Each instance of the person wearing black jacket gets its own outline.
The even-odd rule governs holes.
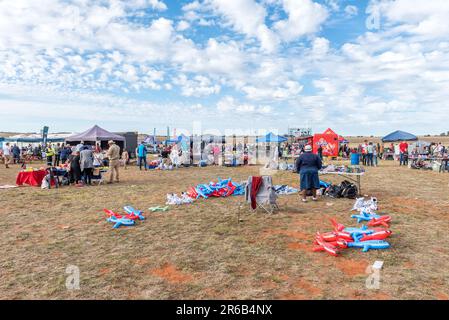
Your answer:
[[[80,153],[78,152],[74,152],[76,153],[72,153],[69,157],[70,171],[71,181],[78,185],[81,180],[81,174],[80,157]]]
[[[304,149],[305,152],[298,157],[295,164],[296,170],[300,175],[300,189],[302,192],[302,201],[307,203],[307,191],[311,190],[313,198],[313,202],[317,200],[316,194],[316,190],[320,188],[320,184],[318,172],[322,167],[322,162],[319,156],[312,153],[312,147],[308,144]]]

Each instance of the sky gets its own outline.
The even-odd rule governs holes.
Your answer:
[[[342,135],[383,135],[395,130],[403,130],[418,134],[437,134],[449,131],[449,0],[122,0],[0,0],[0,131],[35,132],[48,125],[51,131],[81,132],[96,124],[112,131],[132,131],[165,133],[167,125],[179,132],[244,133],[268,131],[287,132],[288,128],[312,127],[313,132],[322,132],[329,126]]]

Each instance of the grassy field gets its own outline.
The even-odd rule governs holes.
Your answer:
[[[329,217],[335,217],[348,226],[356,225],[348,212],[354,201],[323,198],[317,203],[299,203],[297,194],[279,198],[280,213],[270,216],[261,212],[251,213],[245,209],[241,210],[243,221],[239,224],[236,216],[244,197],[200,200],[191,205],[173,207],[166,213],[146,213],[147,220],[133,227],[114,229],[106,220],[102,208],[118,209],[129,204],[141,209],[164,204],[166,193],[183,191],[192,185],[228,177],[240,182],[259,172],[257,167],[225,168],[218,167],[190,168],[164,172],[156,171],[140,172],[133,167],[121,172],[123,181],[119,184],[80,188],[70,187],[47,190],[25,187],[0,191],[0,239],[3,249],[0,258],[0,299],[205,299],[449,299],[449,222],[448,175],[407,169],[392,162],[384,162],[377,168],[368,168],[363,181],[363,193],[378,196],[381,211],[393,216],[391,249],[364,253],[354,249],[345,250],[338,258],[311,251],[315,231],[330,231]],[[366,267],[377,260],[384,261],[379,290],[366,289]],[[65,284],[68,265],[76,265],[80,271],[80,290],[67,290]],[[274,176],[274,183],[297,186],[299,178],[295,174],[283,172]],[[14,183],[18,167],[0,168],[0,185]]]

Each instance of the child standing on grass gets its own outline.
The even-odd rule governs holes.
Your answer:
[[[129,154],[127,150],[125,148],[124,151],[122,153],[121,157],[124,167],[125,171],[127,169],[127,165],[129,161]]]
[[[374,145],[373,148],[373,164],[376,168],[378,165],[378,146]]]

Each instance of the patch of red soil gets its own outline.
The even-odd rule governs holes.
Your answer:
[[[307,300],[311,298],[304,296],[306,295],[296,294],[292,294],[288,293],[290,294],[285,294],[280,296],[279,299],[284,300]]]
[[[173,265],[169,264],[165,264],[160,268],[156,268],[151,270],[151,274],[162,278],[171,283],[182,283],[191,282],[193,279],[193,277],[178,270]]]
[[[275,281],[269,280],[265,280],[260,283],[260,286],[265,289],[274,289],[278,287],[278,285]]]
[[[348,259],[341,257],[340,257],[335,260],[335,264],[337,268],[345,274],[349,276],[355,276],[363,274],[365,274],[366,269],[368,265],[368,262],[364,260],[354,260]]]
[[[296,242],[291,242],[287,244],[287,247],[292,250],[299,250],[308,251],[312,252],[313,251],[311,247],[311,246],[302,243]]]
[[[437,292],[435,295],[435,297],[439,300],[449,300],[449,295],[445,293],[441,292]]]
[[[110,268],[103,268],[99,270],[99,274],[102,275],[108,274],[112,271],[111,270]]]
[[[286,235],[286,236],[301,240],[308,240],[313,239],[313,236],[307,234],[302,232],[289,230],[273,229],[268,229],[264,231],[264,235],[261,237],[265,238],[274,235]]]
[[[304,279],[299,279],[295,284],[295,286],[302,289],[307,292],[309,296],[314,297],[318,296],[322,294],[322,290],[312,284],[311,282]]]
[[[284,274],[280,274],[282,275],[279,275],[279,279],[283,280],[284,281],[288,281],[289,280],[289,276]]]
[[[368,299],[377,300],[391,300],[392,298],[389,294],[380,292],[379,293],[371,294],[368,297]]]
[[[413,262],[407,261],[409,262],[405,262],[403,265],[404,268],[407,269],[414,269],[415,265]]]

